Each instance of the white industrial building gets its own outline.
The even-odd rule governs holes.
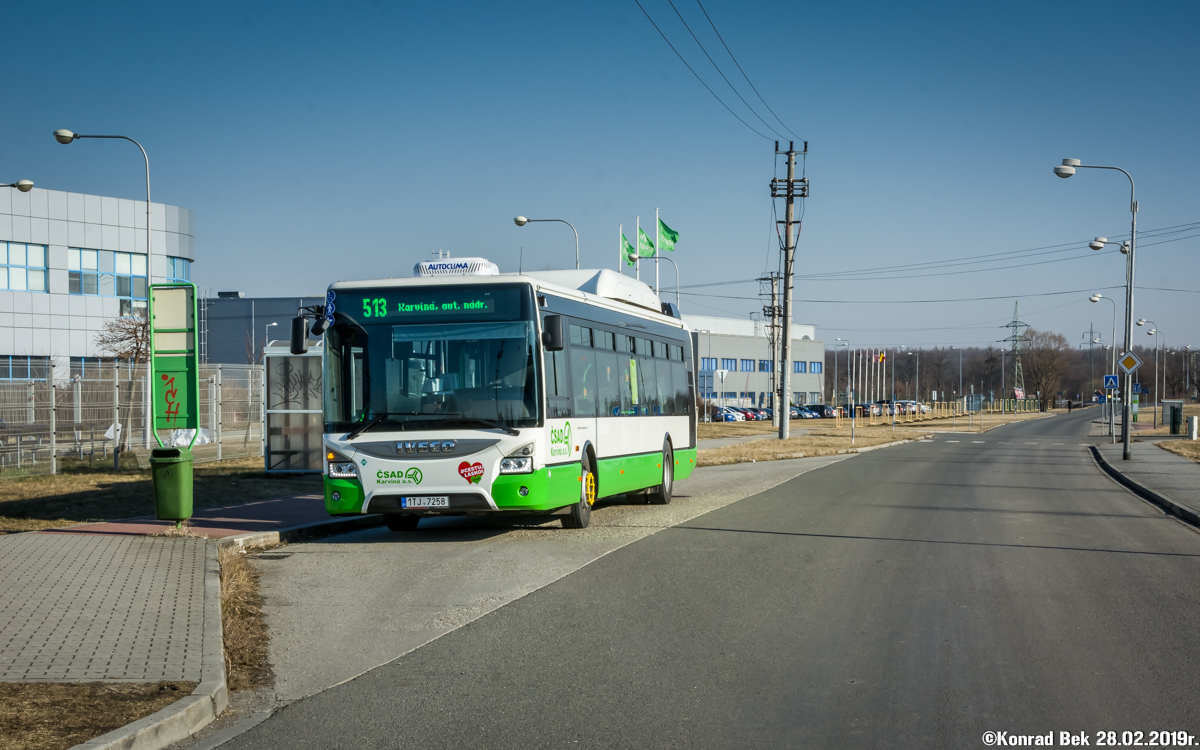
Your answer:
[[[773,407],[778,366],[773,353],[770,326],[763,321],[689,315],[683,315],[684,319],[695,335],[698,388],[701,397],[716,405]],[[793,324],[791,328],[792,340],[790,356],[790,388],[792,405],[823,404],[825,348],[823,341],[817,340],[814,325]],[[723,381],[720,374],[723,370],[725,374]]]
[[[190,279],[194,252],[194,216],[190,209],[156,203],[151,206],[151,253],[147,255],[146,204],[140,201],[33,188],[29,193],[0,187],[0,380],[45,379],[53,362],[57,379],[80,373],[107,356],[95,345],[95,337],[109,319],[132,315],[145,308],[148,284]]]

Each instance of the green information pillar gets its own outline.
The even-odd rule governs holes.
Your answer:
[[[151,284],[148,305],[151,366],[153,428],[156,441],[160,447],[152,451],[151,463],[155,496],[156,515],[160,519],[181,522],[192,515],[192,448],[199,433],[199,377],[196,324],[198,318],[196,288],[192,283]],[[172,436],[176,430],[191,431],[186,448],[173,439],[165,446],[160,431]]]

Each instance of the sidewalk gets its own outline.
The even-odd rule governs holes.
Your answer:
[[[175,524],[145,517],[0,536],[0,678],[0,682],[135,682],[184,681],[200,683],[193,694],[158,712],[86,743],[82,747],[159,748],[190,735],[211,721],[227,706],[217,553],[222,544],[257,546],[378,524],[379,517],[329,518],[320,494],[307,494],[197,511],[188,525],[190,536],[164,536]]]
[[[1200,465],[1194,462],[1160,448],[1152,442],[1135,442],[1131,447],[1132,456],[1129,461],[1122,460],[1122,443],[1111,444],[1106,443],[1095,446],[1098,455],[1111,472],[1117,472],[1116,478],[1142,496],[1194,524],[1200,525]]]

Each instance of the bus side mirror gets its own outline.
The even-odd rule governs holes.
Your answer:
[[[562,318],[560,315],[547,315],[543,320],[544,328],[542,335],[542,341],[544,348],[548,351],[560,351],[564,349],[564,342]]]
[[[306,342],[307,334],[307,323],[304,317],[294,317],[291,322],[290,349],[291,354],[296,355],[306,354],[307,350]]]

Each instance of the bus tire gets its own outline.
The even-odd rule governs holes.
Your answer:
[[[568,515],[562,517],[562,526],[566,529],[580,529],[587,528],[590,522],[591,508],[596,498],[596,476],[586,459],[581,465],[581,489],[580,500],[575,504],[571,506]]]
[[[418,515],[402,514],[388,514],[384,516],[385,523],[388,529],[394,532],[413,531],[417,529],[420,519]]]
[[[660,484],[648,490],[647,500],[649,504],[664,505],[671,503],[673,487],[673,451],[669,443],[664,445],[662,456],[662,479]]]

